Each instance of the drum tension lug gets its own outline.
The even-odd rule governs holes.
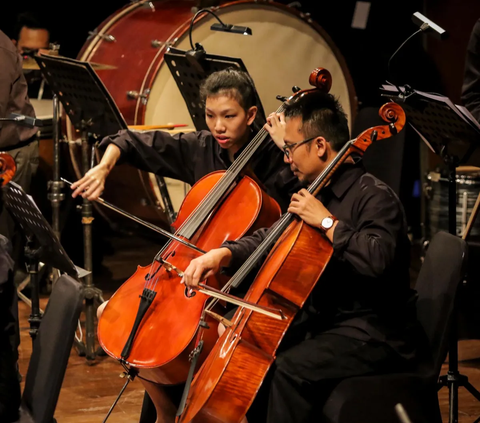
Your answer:
[[[87,38],[89,39],[94,37],[98,37],[108,42],[115,42],[116,40],[116,38],[112,35],[104,33],[100,34],[96,30],[94,31],[90,31],[87,33],[91,36]]]
[[[142,104],[146,105],[148,101],[148,97],[150,93],[150,89],[146,89],[143,93],[139,93],[138,91],[130,90],[132,91],[127,91],[127,97],[131,99],[136,99],[140,98],[142,102]]]

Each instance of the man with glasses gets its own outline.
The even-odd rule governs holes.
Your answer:
[[[305,188],[293,195],[288,211],[322,232],[332,242],[334,253],[326,269],[303,307],[299,312],[283,340],[272,368],[247,416],[252,421],[265,421],[269,423],[317,422],[324,404],[334,387],[343,379],[354,376],[402,371],[410,368],[415,363],[418,326],[414,312],[415,292],[409,288],[409,245],[405,216],[401,203],[391,188],[365,171],[360,160],[352,159],[340,166],[327,186],[315,198]],[[319,92],[307,95],[297,100],[286,109],[284,117],[270,118],[271,131],[279,146],[279,128],[286,127],[282,148],[285,154],[284,159],[298,178],[307,186],[322,173],[349,139],[347,119],[338,102],[332,95]],[[213,274],[223,267],[228,272],[234,272],[247,259],[266,236],[268,229],[262,229],[236,242],[229,242],[192,261],[184,273],[184,283],[194,290],[207,274]]]

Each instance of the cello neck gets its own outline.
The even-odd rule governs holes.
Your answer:
[[[286,213],[277,223],[272,229],[267,236],[224,287],[222,290],[227,290],[233,287],[238,287],[245,278],[256,265],[260,259],[264,256],[283,233],[294,219],[295,215],[291,213]],[[308,191],[315,196],[328,183],[335,172],[344,161],[353,153],[357,152],[360,154],[364,151],[356,146],[360,139],[356,138],[347,142],[344,146],[314,181],[308,186]]]
[[[240,155],[232,164],[219,181],[215,185],[195,211],[191,216],[178,231],[177,234],[190,239],[200,226],[211,213],[216,206],[231,187],[237,179],[242,171],[251,159],[268,135],[268,131],[263,127],[250,142]],[[279,108],[276,113],[281,113],[286,109],[283,103]]]

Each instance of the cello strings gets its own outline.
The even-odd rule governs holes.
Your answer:
[[[198,204],[190,215],[176,231],[175,235],[180,236],[184,236],[189,239],[219,201],[226,191],[232,185],[240,170],[244,167],[267,136],[269,132],[263,127],[247,146],[238,159],[234,161],[232,165],[210,191],[202,201]],[[148,281],[145,282],[144,287],[155,290],[160,278],[160,271],[158,268],[153,279],[151,276]],[[160,250],[156,257],[162,254],[171,242],[170,240],[165,247]],[[276,113],[281,113],[285,108],[284,103],[278,108]],[[152,273],[154,263],[157,261],[154,259],[150,268],[150,274]]]
[[[266,136],[267,132],[264,128],[254,137],[242,154],[231,166],[208,194],[196,207],[190,215],[191,217],[184,222],[175,233],[177,236],[181,235],[189,229],[193,233],[194,225],[198,227],[197,223],[201,223],[205,218],[204,216],[209,214],[220,198],[224,195],[224,191],[230,187],[234,179],[238,175],[233,175],[236,171],[241,169],[250,158]],[[144,287],[155,290],[160,278],[160,272],[158,269],[154,277],[145,282]],[[172,242],[170,241],[160,251],[156,258],[163,253],[168,245]],[[153,266],[156,261],[155,258],[151,265],[150,274],[153,272]]]
[[[244,168],[244,167],[269,133],[263,128],[261,129],[248,145],[241,155],[230,167],[225,174],[199,205],[195,211],[195,214],[192,213],[193,218],[188,221],[182,229],[182,234],[189,238],[189,235],[196,230],[196,226],[203,222],[206,217],[224,194],[227,189],[232,185],[240,170]]]
[[[226,284],[222,287],[221,291],[225,292],[231,288],[232,286],[237,287],[244,279],[253,268],[262,255],[264,255],[269,247],[277,240],[286,229],[293,219],[294,215],[291,213],[286,213],[280,220],[267,236]],[[343,160],[343,161],[348,157],[347,152],[356,139],[353,139],[345,144],[332,161],[316,179],[310,185],[307,190],[312,195],[322,184],[327,182],[327,178],[335,167]],[[209,311],[219,301],[217,300],[213,300],[206,307]]]
[[[191,215],[195,217],[199,214],[196,210],[207,204],[207,212],[201,221],[210,213],[211,209],[219,200],[224,193],[224,192],[233,182],[238,175],[239,170],[243,168],[268,134],[265,128],[262,128],[255,136],[242,153],[233,163],[221,179],[214,188],[208,193],[203,202],[200,203]],[[285,108],[283,103],[279,108],[276,113],[281,113]],[[189,224],[192,221],[189,219],[185,226]],[[197,222],[193,220],[195,225]]]

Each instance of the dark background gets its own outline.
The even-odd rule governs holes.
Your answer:
[[[386,100],[379,95],[378,88],[386,79],[399,84],[407,83],[418,90],[438,92],[449,97],[456,103],[460,103],[466,49],[472,28],[480,15],[480,0],[404,0],[400,2],[372,0],[366,30],[351,28],[356,0],[323,1],[319,0],[300,0],[300,11],[311,13],[312,18],[326,31],[344,57],[353,80],[359,104],[359,111],[364,111],[364,121],[357,120],[354,127],[359,131],[371,125],[368,119]],[[22,1],[4,1],[0,14],[0,28],[11,37],[15,37],[15,21],[18,14],[25,11],[31,12],[51,29],[51,41],[60,43],[60,54],[69,57],[76,57],[92,31],[122,7],[131,2],[124,0],[89,0],[66,2],[56,0]],[[421,222],[424,218],[419,210],[422,197],[421,188],[413,192],[411,186],[420,180],[419,149],[420,142],[404,132],[402,137],[374,153],[373,147],[369,149],[371,166],[370,171],[397,189],[407,212],[407,218],[416,238],[421,237]],[[414,33],[418,28],[410,18],[417,10],[449,32],[449,39],[441,41],[426,34],[418,35],[408,42],[392,63],[393,75],[388,73],[387,64],[390,57],[407,37]],[[480,284],[468,284],[472,292],[464,297],[473,304],[463,304],[465,310],[476,310],[480,293]],[[108,249],[106,245],[97,241],[94,267],[97,275],[99,271],[96,266]],[[64,244],[71,258],[77,263],[82,263],[81,252],[75,253],[75,246]],[[78,216],[71,220],[77,223],[77,235],[68,237],[81,247],[81,228]],[[480,269],[469,269],[469,280],[480,280]],[[475,324],[476,328],[480,327],[480,313],[465,319]],[[430,171],[440,161],[430,153],[428,168]],[[474,257],[480,257],[480,248],[471,248]],[[74,223],[68,223],[69,233],[73,231]],[[105,225],[96,228],[96,236],[99,229],[106,229]],[[286,5],[292,1],[280,0]]]
[[[322,26],[331,37],[345,58],[352,76],[361,106],[379,104],[378,87],[386,78],[396,77],[399,83],[408,82],[417,89],[439,91],[458,102],[459,100],[466,45],[473,25],[480,16],[480,3],[476,0],[405,0],[400,3],[378,0],[372,1],[366,30],[352,29],[351,24],[356,0],[338,0],[334,2],[304,0],[300,2],[302,12],[310,12],[314,20]],[[112,14],[130,2],[123,0],[62,2],[57,0],[7,2],[0,14],[0,29],[13,38],[15,30],[15,19],[18,13],[29,10],[51,28],[51,39],[61,45],[61,55],[75,58],[88,37],[88,32],[93,30]],[[411,40],[393,63],[395,74],[388,76],[387,63],[390,56],[405,39],[417,29],[411,20],[411,15],[418,10],[447,30],[451,37],[444,42],[423,34]],[[285,5],[292,2],[284,0]]]
[[[381,97],[378,88],[387,79],[398,84],[409,84],[418,90],[438,92],[451,98],[454,102],[459,103],[463,76],[466,48],[473,25],[480,16],[480,0],[403,0],[400,4],[382,0],[372,0],[366,29],[353,29],[351,25],[357,0],[339,0],[332,2],[317,0],[304,0],[293,3],[287,0],[279,0],[285,4],[289,4],[312,17],[327,33],[345,59],[353,81],[359,104],[359,111],[358,116],[352,136],[374,124],[368,116],[376,115],[378,108],[386,99]],[[62,2],[58,0],[28,1],[9,2],[7,12],[0,13],[0,28],[11,37],[15,37],[16,18],[19,13],[28,11],[51,30],[51,41],[60,43],[60,54],[76,58],[91,32],[130,1],[123,0]],[[366,168],[392,186],[404,202],[410,223],[420,234],[420,197],[418,186],[414,195],[412,186],[420,179],[419,140],[410,138],[407,143],[402,139],[383,148],[370,148],[365,162],[371,166]],[[387,68],[388,59],[406,39],[418,29],[410,18],[417,10],[448,31],[449,39],[441,41],[427,34],[419,34],[408,42],[392,62],[390,74]],[[442,161],[429,152],[427,169],[431,170]],[[200,7],[219,2],[214,0],[204,0]]]

